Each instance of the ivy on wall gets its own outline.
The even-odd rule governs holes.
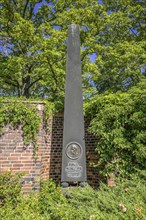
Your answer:
[[[46,123],[50,114],[52,114],[53,109],[53,105],[49,103],[45,102],[44,101],[45,106],[44,111],[44,121],[42,121],[41,117],[38,112],[36,108],[36,106],[37,105],[31,104],[35,102],[28,101],[24,101],[20,99],[0,98],[0,135],[4,134],[4,130],[3,128],[7,125],[11,126],[15,129],[17,129],[20,125],[23,132],[24,145],[28,145],[31,141],[33,143],[34,149],[34,157],[36,157],[37,145],[37,132],[38,134],[40,124],[44,122]],[[36,102],[36,104],[39,103],[40,102]]]
[[[146,143],[146,80],[144,80],[137,85],[138,86],[134,86],[126,92],[108,93],[97,95],[86,104],[86,115],[90,115],[92,119],[90,126],[90,131],[96,135],[97,135],[99,139],[97,144],[96,151],[99,158],[95,165],[98,169],[99,173],[103,176],[107,176],[111,173],[114,173],[118,175],[125,176],[132,174],[138,170],[146,170],[146,153],[145,149]]]

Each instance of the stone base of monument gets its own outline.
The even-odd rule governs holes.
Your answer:
[[[63,182],[61,183],[62,187],[62,192],[64,196],[68,199],[69,199],[73,198],[72,191],[76,189],[77,186],[84,187],[85,187],[89,184],[86,182],[81,182],[71,183]]]
[[[87,186],[87,182],[74,182],[70,183],[66,182],[62,182],[61,184],[62,188],[73,187],[78,186],[83,187]]]
[[[66,182],[62,182],[61,185],[63,188],[69,187],[69,184]]]
[[[80,181],[79,186],[83,187],[87,186],[87,182],[81,182]]]

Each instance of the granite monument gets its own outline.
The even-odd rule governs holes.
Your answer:
[[[84,129],[83,103],[82,89],[81,66],[80,47],[80,43],[79,26],[74,24],[68,26],[68,31],[67,54],[66,77],[65,99],[64,122],[63,138],[62,161],[62,169],[61,178],[62,186],[67,186],[73,184],[71,183],[76,183],[81,185],[87,181],[86,172],[86,154],[85,150]]]

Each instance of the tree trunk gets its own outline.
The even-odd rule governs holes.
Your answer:
[[[22,85],[21,96],[23,96],[27,98],[31,97],[30,96],[30,91],[29,87],[30,83],[30,76],[25,76],[27,77],[23,77],[22,80]]]

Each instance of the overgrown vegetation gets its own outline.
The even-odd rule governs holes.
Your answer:
[[[0,98],[0,135],[2,135],[4,130],[4,126],[10,126],[17,130],[20,126],[23,132],[24,144],[27,145],[31,142],[33,143],[34,149],[34,156],[36,156],[37,146],[37,134],[39,130],[40,123],[44,123],[45,127],[48,119],[48,118],[53,111],[53,104],[46,101],[44,103],[45,106],[44,111],[44,119],[40,117],[36,108],[36,106],[37,102],[33,104],[34,103],[28,100],[26,101],[16,98]]]
[[[0,176],[0,206],[4,206],[3,205],[8,202],[6,201],[11,201],[13,203],[17,203],[17,201],[18,195],[19,195],[22,188],[22,186],[21,179],[24,174],[21,172],[15,173],[17,174],[12,174],[12,172],[8,171],[9,172],[1,173]]]
[[[110,188],[106,184],[101,184],[99,189],[95,190],[89,186],[83,188],[79,187],[70,189],[63,194],[61,188],[52,181],[46,181],[42,182],[41,192],[37,194],[31,194],[27,196],[22,196],[17,190],[17,198],[14,202],[12,195],[14,190],[11,186],[12,193],[8,195],[6,192],[7,198],[0,208],[0,220],[10,220],[12,219],[17,220],[21,219],[26,220],[32,219],[39,220],[72,220],[76,219],[81,220],[129,220],[146,220],[146,193],[145,195],[146,188],[145,184],[146,176],[142,175],[138,177],[134,176],[127,180],[118,178],[116,187]]]
[[[99,138],[96,149],[99,159],[95,165],[99,170],[101,175],[104,176],[108,175],[111,172],[124,177],[129,175],[137,171],[137,169],[144,170],[146,169],[146,153],[145,149],[146,143],[146,79],[126,92],[109,93],[102,95],[98,95],[89,101],[86,105],[86,113],[92,117],[90,131],[97,135]]]

